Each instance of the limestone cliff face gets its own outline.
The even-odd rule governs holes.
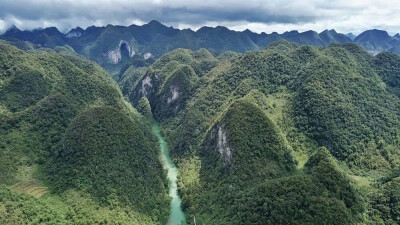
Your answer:
[[[70,39],[71,38],[78,38],[82,36],[84,32],[84,30],[82,28],[78,27],[76,28],[75,28],[68,32],[65,36],[65,37]]]
[[[210,132],[210,138],[216,140],[216,150],[219,154],[223,162],[224,167],[225,166],[231,164],[232,156],[232,148],[228,146],[227,136],[227,132],[225,128],[225,124],[219,124],[213,128]]]
[[[82,35],[82,33],[77,31],[73,31],[69,32],[66,36],[66,38],[68,38],[81,37]]]
[[[129,96],[130,101],[136,106],[138,102],[142,97],[146,97],[150,102],[154,101],[156,94],[157,91],[160,85],[160,81],[159,77],[152,71],[150,70],[146,72],[146,73]]]
[[[107,58],[109,63],[117,64],[121,59],[121,54],[120,49],[115,49],[117,50],[112,50],[108,52],[107,53]]]
[[[170,87],[170,95],[172,96],[168,97],[167,102],[169,104],[178,98],[180,94],[179,92],[179,88],[173,85],[171,86]]]
[[[146,60],[152,57],[153,55],[149,52],[148,52],[144,54],[143,57],[145,60]]]
[[[237,100],[230,105],[224,113],[209,130],[203,142],[200,154],[203,162],[209,166],[208,169],[215,171],[209,173],[218,173],[222,175],[233,175],[245,179],[263,179],[271,177],[277,177],[281,174],[293,170],[295,163],[291,150],[286,144],[278,128],[260,107],[247,98]]]
[[[109,51],[106,54],[107,59],[109,63],[116,64],[120,61],[122,57],[121,53],[121,49],[124,49],[128,51],[129,55],[129,57],[133,57],[136,53],[134,49],[124,40],[121,40],[117,48]]]
[[[151,82],[152,80],[150,76],[146,76],[141,82],[141,87],[139,91],[140,94],[146,97],[148,96],[149,91],[153,86]]]

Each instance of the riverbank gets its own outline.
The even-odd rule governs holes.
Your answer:
[[[170,183],[169,195],[172,199],[170,205],[171,209],[167,225],[175,225],[186,224],[186,219],[181,207],[181,199],[178,193],[177,180],[178,170],[175,164],[171,158],[169,153],[168,146],[164,138],[160,132],[158,123],[155,121],[153,125],[153,131],[157,138],[158,139],[162,162],[163,166],[168,172],[167,176]]]

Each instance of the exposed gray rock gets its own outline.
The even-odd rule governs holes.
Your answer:
[[[117,48],[109,51],[106,53],[107,59],[109,63],[117,64],[121,59],[121,47],[124,47],[128,52],[130,57],[133,57],[136,53],[133,48],[131,48],[129,44],[125,40],[121,40]]]
[[[152,54],[149,52],[148,52],[143,55],[143,56],[145,60],[150,59],[148,58],[152,57]]]
[[[170,87],[170,91],[171,95],[172,96],[168,97],[167,102],[169,104],[178,98],[180,94],[179,95],[179,91],[178,87],[177,87],[173,85]]]
[[[223,126],[219,125],[220,126],[217,126],[218,131],[217,136],[217,150],[220,154],[223,159],[224,165],[231,164],[232,157],[232,153],[231,149],[228,145],[227,141],[227,137],[226,133],[228,133],[224,130]]]
[[[381,51],[369,51],[367,52],[374,56],[378,55]]]
[[[80,32],[74,31],[69,32],[65,37],[68,38],[81,37],[82,33]]]
[[[148,92],[147,93],[147,88],[151,88],[153,85],[151,83],[152,80],[151,80],[150,76],[146,76],[142,81],[141,88],[139,91],[139,94],[140,92],[143,96],[147,96]]]
[[[115,64],[117,64],[121,59],[121,53],[119,48],[116,50],[112,50],[108,52],[107,51],[107,56],[108,62]]]

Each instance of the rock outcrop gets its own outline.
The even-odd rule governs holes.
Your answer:
[[[117,48],[113,50],[108,51],[106,55],[108,62],[113,64],[117,64],[122,58],[121,50],[124,49],[129,53],[129,57],[133,57],[136,53],[133,48],[131,48],[129,44],[125,40],[121,40]]]
[[[149,52],[148,52],[144,54],[143,57],[145,60],[146,60],[152,57],[153,55]]]

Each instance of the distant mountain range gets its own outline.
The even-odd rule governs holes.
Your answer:
[[[281,34],[274,32],[270,34],[264,33],[259,34],[248,30],[240,32],[231,30],[223,26],[211,27],[203,27],[196,31],[189,29],[181,30],[166,26],[155,20],[143,25],[119,26],[109,25],[102,27],[91,26],[84,30],[79,27],[73,29],[66,34],[61,32],[57,28],[52,27],[30,31],[22,31],[14,26],[0,36],[1,39],[10,40],[16,39],[30,42],[38,46],[53,48],[57,46],[69,45],[78,53],[102,65],[120,64],[126,54],[131,58],[140,56],[146,59],[153,57],[157,58],[167,52],[177,48],[184,48],[195,50],[205,48],[215,53],[220,53],[226,51],[242,52],[263,49],[272,42],[283,39],[303,45],[326,46],[334,42],[341,43],[353,42],[360,45],[373,54],[383,51],[388,51],[400,54],[400,35],[390,36],[386,31],[378,30],[367,30],[357,36],[351,33],[347,34],[338,33],[334,30],[326,30],[320,33],[313,31],[300,32],[292,31]]]
[[[231,225],[254,224],[302,224],[313,225],[400,224],[400,55],[385,51],[373,56],[376,52],[399,49],[399,35],[389,36],[386,31],[370,30],[356,36],[329,30],[319,33],[313,31],[259,34],[250,31],[236,32],[223,27],[178,30],[153,21],[143,26],[116,26],[76,28],[64,34],[54,27],[24,32],[13,26],[0,40],[0,224],[123,224],[143,225],[176,224],[176,209],[180,219],[186,215],[187,225],[206,224]],[[169,167],[179,173],[177,180],[168,178],[163,168]],[[89,58],[100,63],[107,73],[96,63],[83,58]]]

